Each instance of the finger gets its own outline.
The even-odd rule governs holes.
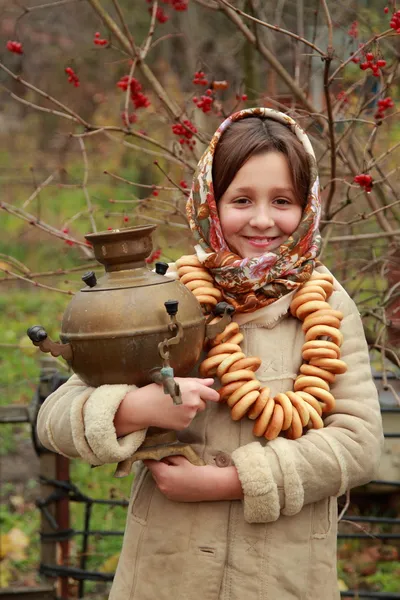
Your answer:
[[[210,378],[193,378],[193,380],[197,382],[206,386],[209,386],[213,385],[214,381],[214,378]]]
[[[152,460],[145,460],[144,463],[153,475],[155,478],[162,473],[163,473],[168,466],[160,461]]]
[[[205,387],[200,390],[200,396],[202,400],[207,401],[211,401],[218,402],[220,398],[219,393],[215,390],[212,388]]]

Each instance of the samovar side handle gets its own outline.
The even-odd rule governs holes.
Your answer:
[[[45,330],[41,325],[36,325],[31,327],[27,330],[27,334],[35,346],[40,348],[41,352],[50,353],[54,357],[62,356],[67,362],[71,362],[73,358],[72,346],[69,343],[65,344],[52,341]]]

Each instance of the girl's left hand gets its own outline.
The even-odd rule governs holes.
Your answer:
[[[170,456],[160,461],[147,460],[143,462],[150,470],[158,488],[169,500],[180,502],[191,502],[225,500],[242,499],[243,493],[235,466],[222,468],[210,465],[202,466],[195,466],[182,456]]]

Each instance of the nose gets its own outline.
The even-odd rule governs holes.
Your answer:
[[[262,230],[267,229],[273,226],[275,222],[274,221],[272,214],[268,206],[255,206],[254,211],[251,217],[249,224],[253,227]]]

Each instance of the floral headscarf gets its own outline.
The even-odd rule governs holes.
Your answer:
[[[209,270],[226,301],[235,306],[237,312],[252,312],[271,303],[300,286],[309,279],[314,268],[315,260],[319,253],[321,240],[318,228],[321,210],[319,183],[314,152],[308,137],[298,124],[290,117],[280,112],[266,108],[251,108],[234,113],[221,124],[215,133],[208,148],[198,163],[186,209],[188,221],[197,243],[195,247],[198,258]],[[253,116],[276,120],[288,126],[301,142],[306,150],[310,167],[310,185],[307,200],[300,223],[294,233],[277,249],[254,258],[243,258],[231,251],[226,242],[223,235],[213,191],[212,174],[213,159],[217,143],[226,129],[234,122],[244,118]]]

